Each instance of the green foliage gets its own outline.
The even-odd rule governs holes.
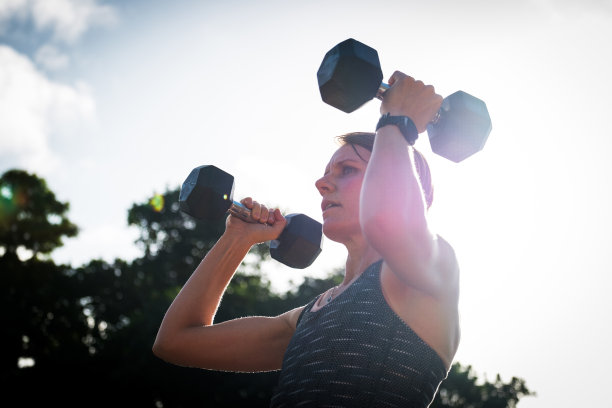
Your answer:
[[[3,256],[0,260],[0,266],[2,283],[0,287],[0,308],[4,311],[2,315],[2,342],[11,347],[4,347],[0,359],[3,370],[15,370],[20,357],[33,358],[38,366],[52,366],[63,362],[67,353],[78,359],[88,356],[88,348],[85,340],[90,331],[79,303],[81,292],[76,282],[64,273],[61,268],[48,261],[40,261],[34,258],[24,262],[9,256]]]
[[[8,400],[19,401],[21,406],[35,406],[34,400],[61,390],[68,384],[78,386],[91,356],[90,347],[93,331],[79,301],[83,296],[82,288],[64,267],[44,259],[37,255],[47,254],[62,244],[62,238],[76,235],[78,228],[67,219],[68,204],[59,202],[48,188],[44,180],[20,170],[12,170],[3,174],[0,180],[0,302],[3,351],[0,355],[0,382],[13,398]],[[32,251],[27,260],[19,260],[18,249]],[[18,366],[22,362],[34,362],[34,367]]]
[[[153,356],[151,347],[164,313],[188,277],[222,232],[224,219],[214,224],[197,222],[178,211],[178,190],[169,191],[155,199],[154,203],[135,204],[129,211],[128,222],[141,230],[138,242],[145,255],[131,262],[116,260],[111,263],[95,259],[75,270],[34,256],[25,262],[14,254],[17,247],[22,246],[36,252],[47,253],[61,244],[62,237],[75,235],[77,230],[65,216],[69,205],[58,202],[41,179],[23,172],[13,171],[3,175],[0,193],[0,248],[0,298],[3,351],[0,355],[0,379],[7,392],[5,398],[20,401],[20,406],[85,406],[234,407],[238,406],[267,407],[278,377],[278,372],[251,374],[217,372],[172,366]],[[254,248],[229,285],[215,319],[221,321],[249,315],[275,315],[304,304],[342,279],[338,271],[326,279],[307,279],[295,289],[285,294],[274,293],[257,272],[268,257],[266,245]],[[514,407],[520,396],[531,395],[522,379],[514,379],[505,385],[499,378],[493,383],[478,384],[471,369],[455,365],[441,388],[433,407]],[[22,358],[32,358],[33,367],[17,367]],[[15,199],[14,191],[19,191],[27,200]]]
[[[61,238],[76,236],[78,230],[76,226],[69,221],[65,215],[69,208],[69,204],[59,202],[48,188],[45,181],[36,176],[20,170],[10,170],[3,174],[0,180],[0,246],[8,256],[16,257],[16,252],[19,247],[33,251],[35,256],[39,253],[48,254],[54,249],[62,245]]]
[[[430,406],[432,408],[515,408],[520,398],[527,396],[534,396],[535,394],[528,389],[523,379],[513,377],[509,383],[504,383],[498,374],[494,382],[485,381],[480,383],[471,366],[463,366],[456,362],[451,368],[448,377],[442,384],[434,401]]]

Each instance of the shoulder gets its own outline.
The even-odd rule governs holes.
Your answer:
[[[283,322],[287,329],[293,333],[297,326],[298,321],[306,307],[307,306],[301,306],[294,309],[288,311],[276,317],[279,321]]]
[[[458,311],[459,291],[459,268],[454,249],[446,240],[438,236],[435,239],[435,254],[432,258],[431,264],[424,273],[426,277],[416,280],[406,280],[403,275],[391,270],[390,266],[384,263],[381,272],[381,285],[384,297],[391,309],[422,339],[435,350],[449,368],[456,351],[460,335]]]

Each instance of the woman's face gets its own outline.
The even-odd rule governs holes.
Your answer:
[[[371,153],[366,149],[360,146],[347,144],[341,147],[335,152],[325,170],[323,177],[316,181],[315,185],[322,197],[323,227],[323,232],[329,239],[339,242],[346,242],[356,235],[361,235],[361,229],[359,221],[359,202],[361,188],[366,169]]]

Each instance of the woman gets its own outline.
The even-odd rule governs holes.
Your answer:
[[[307,305],[274,317],[247,317],[213,325],[213,318],[228,282],[253,244],[277,238],[287,222],[278,209],[271,210],[249,198],[242,201],[251,211],[256,224],[246,223],[232,216],[228,217],[225,232],[194,272],[166,313],[154,345],[155,354],[171,363],[219,370],[250,371],[283,370],[271,406],[318,406],[371,407],[380,406],[427,407],[452,363],[459,341],[458,303],[459,271],[454,252],[448,243],[429,231],[426,219],[427,206],[422,187],[417,167],[426,174],[426,162],[410,146],[437,112],[443,100],[433,88],[396,71],[391,77],[381,107],[381,118],[370,150],[367,133],[344,136],[342,145],[334,154],[316,186],[322,197],[323,231],[328,238],[344,244],[348,251],[344,280]],[[386,116],[411,118],[398,124]],[[431,200],[430,186],[426,197]]]

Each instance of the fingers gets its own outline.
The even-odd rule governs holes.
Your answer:
[[[425,85],[423,81],[416,79],[399,71],[395,71],[390,77],[388,82],[390,86],[398,82],[398,86],[402,85],[405,88],[411,89],[411,90],[424,92],[432,95],[435,94],[435,88],[431,85]]]
[[[415,80],[411,77],[399,71],[395,71],[391,76],[388,81],[388,83],[391,87],[396,81],[401,80],[410,80],[414,81]]]
[[[271,215],[273,219],[273,224],[281,223],[283,224],[286,222],[285,217],[284,217],[279,209],[275,209],[271,214]]]
[[[257,223],[273,225],[276,221],[278,216],[283,217],[280,214],[280,210],[276,209],[268,209],[265,205],[261,204],[249,197],[242,199],[241,203],[251,211],[251,219]]]
[[[381,114],[402,115],[410,117],[415,124],[419,133],[425,130],[428,123],[432,120],[442,104],[443,97],[437,95],[433,86],[424,84],[423,81],[417,80],[399,71],[395,71],[389,79],[390,88],[385,92],[381,106]]]

